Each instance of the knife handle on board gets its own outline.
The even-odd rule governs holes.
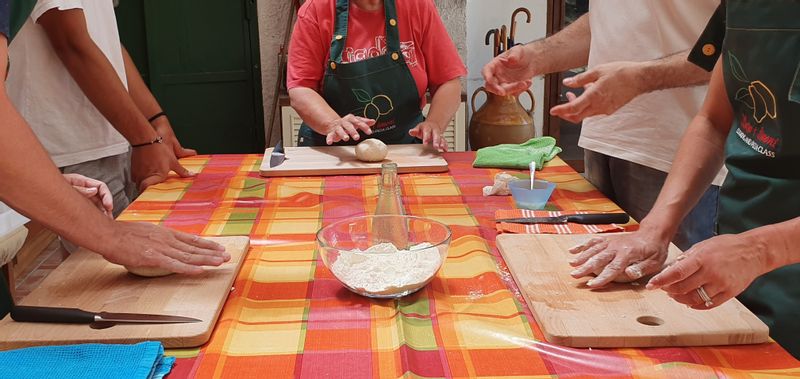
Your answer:
[[[95,322],[95,314],[75,308],[45,307],[26,306],[13,306],[11,312],[11,317],[14,321],[21,322],[56,323],[83,324],[87,324]]]
[[[604,214],[576,214],[567,216],[567,221],[569,222],[581,224],[624,224],[630,222],[630,217],[625,213],[608,213]]]

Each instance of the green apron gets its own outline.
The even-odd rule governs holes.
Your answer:
[[[337,0],[334,36],[331,43],[330,58],[323,81],[322,96],[340,117],[351,114],[376,120],[376,124],[372,127],[373,135],[367,136],[361,131],[361,141],[365,138],[376,138],[388,144],[400,144],[421,143],[419,139],[411,136],[407,133],[424,120],[420,107],[420,99],[416,83],[407,65],[401,49],[395,0],[384,0],[386,24],[386,54],[358,62],[342,64],[342,56],[347,38],[350,0]],[[302,124],[299,133],[298,146],[326,146],[326,136],[315,132],[308,125]],[[351,140],[336,145],[352,145],[360,142]]]
[[[734,111],[734,122],[726,144],[726,163],[729,173],[722,187],[720,197],[719,234],[739,233],[762,226],[783,222],[800,216],[800,80],[800,2],[793,0],[727,0],[727,27],[722,55],[725,81],[729,98]],[[800,265],[796,264],[775,270],[756,279],[738,298],[770,327],[772,337],[795,356],[800,358]]]

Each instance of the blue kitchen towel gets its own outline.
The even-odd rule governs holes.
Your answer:
[[[52,346],[36,347],[0,352],[0,376],[12,378],[53,379],[81,378],[160,379],[170,372],[175,361],[175,357],[165,357],[163,345],[159,342],[143,342],[132,345],[88,344],[61,346]]]

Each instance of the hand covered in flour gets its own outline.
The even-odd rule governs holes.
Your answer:
[[[722,304],[744,291],[754,279],[768,271],[767,254],[754,247],[760,245],[743,233],[739,235],[721,235],[702,242],[695,245],[685,253],[673,264],[651,279],[647,285],[646,289],[663,289],[673,299],[694,309],[708,309]],[[710,307],[706,307],[697,290],[701,285],[714,303]]]
[[[230,260],[230,255],[226,252],[224,247],[214,242],[202,239],[197,236],[176,231],[150,224],[127,222],[113,222],[112,231],[107,241],[102,244],[103,248],[95,250],[110,262],[126,266],[142,268],[162,268],[176,273],[191,274],[199,274],[203,272],[202,266],[218,266]]]
[[[644,92],[641,70],[642,64],[637,62],[613,62],[598,66],[585,72],[570,78],[564,79],[563,84],[571,88],[584,88],[584,93],[578,96],[571,92],[567,92],[568,103],[553,107],[549,113],[573,123],[578,123],[591,116],[612,114],[620,108]]]
[[[669,241],[661,241],[645,231],[640,230],[634,233],[611,237],[596,237],[583,244],[570,249],[570,253],[578,255],[568,263],[572,266],[577,268],[570,273],[576,279],[597,273],[596,277],[587,282],[587,286],[594,288],[599,288],[613,281],[632,281],[661,270],[668,254]]]
[[[537,75],[534,62],[529,55],[526,45],[519,45],[511,49],[496,57],[485,66],[482,70],[482,74],[486,82],[485,86],[488,91],[501,96],[512,95],[517,95],[525,91],[531,86],[533,77]]]
[[[348,141],[352,139],[357,142],[360,139],[359,130],[364,132],[367,136],[372,134],[371,127],[375,124],[376,120],[374,120],[349,114],[341,118],[326,123],[324,127],[326,136],[326,143],[329,145],[342,141]]]
[[[423,144],[430,145],[435,148],[440,152],[448,152],[448,146],[447,141],[443,136],[444,128],[437,124],[429,121],[423,121],[414,128],[409,131],[409,135],[422,140]]]
[[[75,190],[89,200],[101,211],[108,216],[113,218],[113,196],[106,184],[104,182],[90,178],[77,174],[64,174],[63,177]]]

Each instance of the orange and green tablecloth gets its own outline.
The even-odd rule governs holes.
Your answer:
[[[209,343],[198,349],[169,351],[179,358],[170,378],[211,377],[336,377],[359,378],[382,377],[686,377],[733,377],[800,376],[800,364],[776,344],[724,347],[593,350],[564,348],[546,343],[495,247],[495,210],[514,208],[510,197],[483,197],[482,186],[490,185],[497,170],[471,168],[473,153],[447,153],[450,173],[402,175],[403,199],[407,213],[432,218],[448,224],[455,234],[444,268],[424,290],[398,301],[374,301],[351,293],[338,284],[315,253],[315,232],[324,225],[343,218],[369,213],[374,209],[378,188],[376,175],[268,179],[259,177],[260,155],[201,156],[181,160],[188,168],[200,173],[195,179],[174,179],[150,188],[120,217],[124,220],[151,222],[202,235],[251,235],[252,246]],[[558,158],[545,167],[539,177],[559,184],[546,208],[550,210],[618,211],[616,207]]]

